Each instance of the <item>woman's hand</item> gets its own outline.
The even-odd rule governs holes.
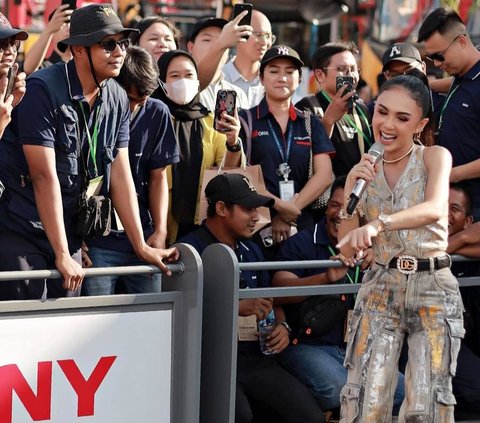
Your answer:
[[[280,217],[286,222],[293,224],[295,223],[297,218],[301,215],[301,211],[294,201],[298,198],[298,194],[296,194],[292,201],[285,201],[280,199],[276,199],[274,207]]]
[[[377,220],[373,220],[375,221],[370,222],[365,225],[355,229],[351,231],[338,243],[336,247],[339,248],[346,245],[352,248],[356,251],[356,258],[359,259],[364,256],[363,251],[372,246],[372,239],[376,237],[380,231],[381,223]]]
[[[358,163],[352,168],[347,177],[347,182],[345,186],[345,191],[346,193],[350,192],[358,179],[363,179],[368,182],[370,182],[374,179],[376,175],[375,162],[375,158],[371,155],[365,153],[362,157],[360,162]]]
[[[290,237],[291,225],[287,223],[282,219],[280,215],[276,215],[272,220],[272,237],[276,245],[281,243]]]
[[[221,132],[226,135],[227,140],[226,141],[230,146],[234,146],[237,142],[239,135],[241,127],[237,112],[235,110],[235,116],[230,116],[225,110],[222,114],[222,119],[218,121],[218,127],[225,129]]]

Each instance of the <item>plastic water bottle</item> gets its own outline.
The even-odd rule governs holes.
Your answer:
[[[265,319],[258,321],[259,336],[260,348],[262,353],[266,355],[271,355],[275,353],[267,346],[268,338],[274,329],[275,327],[275,315],[273,309],[268,313]]]

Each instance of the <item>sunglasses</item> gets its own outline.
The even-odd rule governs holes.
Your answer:
[[[122,39],[118,41],[114,40],[101,41],[96,44],[100,45],[106,52],[110,53],[114,51],[118,45],[122,51],[126,51],[130,44],[130,39],[126,38],[127,39]]]
[[[13,48],[14,52],[18,51],[21,42],[12,37],[9,38],[1,39],[0,40],[0,51],[2,52],[8,49],[9,48]]]
[[[445,56],[444,56],[448,49],[457,41],[459,37],[460,37],[467,34],[460,34],[455,37],[443,52],[438,53],[426,54],[425,56],[428,60],[432,61],[443,62],[445,61]]]

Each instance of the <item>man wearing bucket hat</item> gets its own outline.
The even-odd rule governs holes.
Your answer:
[[[76,291],[83,281],[84,273],[80,264],[80,248],[86,232],[90,236],[107,234],[109,230],[110,197],[137,255],[143,260],[157,265],[167,272],[163,259],[169,260],[178,256],[177,249],[162,250],[149,247],[145,242],[140,222],[135,190],[128,162],[129,120],[129,105],[127,95],[112,78],[118,76],[124,60],[130,29],[124,27],[110,5],[94,4],[73,11],[71,19],[70,37],[59,43],[59,49],[71,48],[73,59],[67,63],[59,63],[37,72],[28,79],[27,92],[20,106],[14,109],[11,123],[7,128],[0,144],[0,179],[6,187],[5,194],[0,202],[0,270],[48,269],[55,265],[63,277],[63,289],[59,281],[50,281],[46,284],[17,281],[0,284],[0,300],[23,299],[64,296],[67,291]],[[80,219],[80,215],[104,216],[86,228],[87,220]]]
[[[25,73],[22,72],[17,74],[18,66],[15,62],[20,45],[20,43],[28,38],[28,33],[22,30],[12,28],[11,24],[5,16],[0,13],[0,136],[10,121],[12,108],[20,102],[25,93]],[[9,82],[13,84],[10,92],[13,96],[10,98],[6,95]],[[9,81],[9,73],[14,76],[14,81]]]

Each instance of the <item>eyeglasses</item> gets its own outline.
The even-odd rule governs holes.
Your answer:
[[[266,32],[262,33],[263,32],[253,32],[252,35],[255,39],[255,40],[259,42],[262,41],[269,42],[272,44],[276,41],[276,37],[274,34]]]
[[[0,52],[3,52],[9,48],[12,48],[14,52],[18,51],[20,47],[20,40],[16,40],[15,38],[11,37],[10,38],[0,39]]]
[[[130,44],[130,39],[126,38],[127,39],[122,39],[118,41],[114,40],[101,41],[96,44],[100,45],[106,52],[110,53],[114,51],[118,45],[122,51],[126,51]]]
[[[324,67],[321,69],[325,69],[336,70],[339,74],[346,75],[358,75],[359,71],[358,67],[354,66],[338,66],[336,67]]]
[[[467,34],[460,34],[455,37],[443,52],[439,53],[426,54],[425,57],[429,60],[433,62],[434,61],[442,62],[446,61],[444,56],[447,51],[458,39],[460,37]]]

